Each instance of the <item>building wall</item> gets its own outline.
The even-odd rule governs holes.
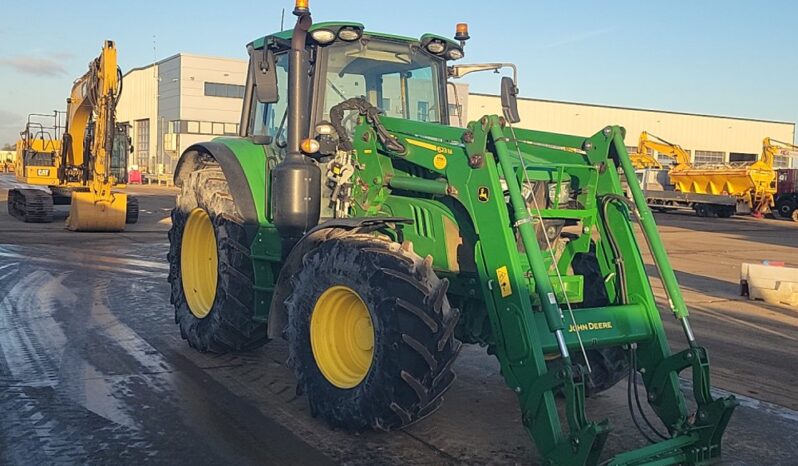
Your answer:
[[[625,127],[627,131],[625,140],[626,146],[635,147],[641,131],[646,131],[689,150],[694,159],[696,151],[722,152],[724,161],[729,162],[729,152],[759,154],[762,150],[762,139],[768,136],[781,141],[794,141],[795,124],[791,123],[646,110],[561,102],[522,98],[517,102],[521,120],[520,126],[539,130],[588,136],[594,134],[607,125],[616,124]],[[468,120],[475,120],[486,114],[501,114],[500,96],[473,93],[469,95]]]
[[[205,96],[205,82],[243,86],[246,82],[247,64],[245,60],[189,55],[183,54],[181,68],[181,81],[182,87],[180,111],[180,118],[190,120],[228,122],[239,123],[243,100],[239,98],[214,96]]]
[[[118,121],[130,123],[134,149],[140,139],[142,128],[137,122],[145,121],[149,136],[146,166],[140,167],[151,173],[159,171],[170,173],[180,154],[192,144],[219,136],[237,134],[243,100],[237,95],[218,97],[218,89],[208,89],[207,84],[236,92],[241,91],[246,79],[247,64],[246,60],[202,56],[189,54],[178,54],[146,67],[129,71],[124,77],[124,89],[117,111]],[[696,151],[705,151],[704,159],[713,154],[727,162],[731,152],[758,156],[761,152],[761,141],[766,136],[785,141],[794,141],[795,123],[790,123],[593,105],[522,98],[518,103],[522,120],[521,126],[547,131],[590,136],[609,124],[619,124],[627,129],[626,146],[635,147],[640,133],[644,130],[682,146],[695,156]],[[500,113],[499,96],[468,92],[468,84],[453,83],[447,87],[452,126],[462,126],[487,114]],[[143,151],[135,150],[130,165],[138,165],[137,155]],[[792,159],[793,166],[798,166],[798,160]],[[459,107],[462,118],[456,116]]]
[[[178,54],[143,68],[131,70],[123,77],[123,94],[117,109],[117,120],[130,124],[134,151],[130,161],[131,168],[139,168],[149,173],[171,173],[182,151],[194,143],[208,140],[220,135],[237,133],[243,99],[239,97],[222,97],[206,94],[206,83],[234,85],[238,89],[244,86],[246,76],[247,62],[243,60],[201,56],[186,54]],[[147,151],[136,150],[137,142],[148,138]],[[146,132],[139,122],[147,120]],[[142,155],[146,155],[146,160],[140,160]]]
[[[157,125],[158,91],[157,79],[158,65],[154,64],[146,67],[134,69],[125,74],[123,78],[123,91],[117,106],[117,121],[131,125],[130,136],[135,150],[128,161],[131,168],[144,168],[149,161],[157,152]],[[148,140],[146,152],[141,149],[139,142],[143,136]],[[142,124],[136,123],[146,120],[147,133],[142,135]],[[138,156],[146,153],[147,160],[140,161]]]

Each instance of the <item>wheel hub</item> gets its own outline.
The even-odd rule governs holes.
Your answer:
[[[347,286],[331,286],[322,293],[316,302],[311,316],[310,335],[312,349],[315,361],[322,374],[330,383],[339,388],[346,389],[353,388],[362,382],[368,373],[373,359],[374,333],[371,316],[367,307],[358,293]]]
[[[194,316],[201,319],[207,316],[211,311],[215,298],[217,284],[218,266],[218,255],[215,235],[212,223],[208,214],[204,209],[195,208],[190,213],[183,232],[181,246],[181,278],[184,292],[189,309]]]

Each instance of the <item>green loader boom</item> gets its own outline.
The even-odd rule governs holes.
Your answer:
[[[273,337],[287,337],[300,390],[308,397],[312,411],[336,427],[398,429],[434,412],[454,377],[450,369],[462,342],[482,344],[498,358],[506,383],[518,396],[524,425],[545,464],[581,465],[708,464],[720,458],[721,438],[737,401],[711,396],[708,354],[695,340],[681,292],[625,147],[623,127],[608,126],[589,138],[514,128],[515,82],[502,82],[504,115],[487,115],[461,128],[447,126],[446,61],[462,57],[467,31],[458,27],[458,42],[430,35],[415,39],[368,32],[358,23],[312,23],[307,8],[298,7],[296,28],[250,43],[250,63],[240,135],[193,146],[183,154],[175,178],[182,191],[172,215],[170,274],[176,319],[186,340],[202,352],[252,349]],[[586,396],[609,388],[627,376],[629,409],[649,446],[605,459],[601,452],[610,429],[608,421],[590,421],[585,414]],[[637,238],[649,247],[672,313],[685,330],[685,348],[673,353],[668,343]],[[689,411],[678,378],[683,371],[691,377],[696,409]],[[643,411],[641,399],[655,412],[657,427]]]

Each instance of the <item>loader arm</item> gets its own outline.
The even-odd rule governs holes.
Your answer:
[[[496,116],[487,116],[461,129],[391,118],[362,118],[352,138],[360,172],[356,174],[353,217],[391,215],[420,207],[419,197],[427,198],[429,212],[439,203],[462,231],[474,229],[473,255],[478,285],[493,335],[484,338],[493,346],[507,384],[518,394],[524,423],[542,456],[554,464],[598,464],[609,429],[608,421],[589,421],[584,411],[583,367],[572,365],[572,358],[588,349],[620,345],[633,347],[635,373],[641,373],[650,405],[666,428],[667,439],[650,447],[621,454],[611,464],[641,464],[648,461],[673,461],[699,465],[720,455],[720,438],[736,403],[733,398],[713,399],[709,393],[709,375],[706,351],[696,343],[688,321],[687,310],[649,210],[637,183],[629,183],[635,200],[630,207],[624,198],[619,174],[634,180],[634,168],[623,144],[623,129],[611,126],[589,138],[510,128]],[[688,349],[675,353],[670,351],[630,219],[636,214],[667,291],[671,310],[684,327]],[[580,308],[585,278],[568,272],[575,255],[589,251],[597,231],[596,248],[605,279],[590,286],[607,286],[609,306]],[[581,234],[567,242],[558,256],[551,245],[540,245],[541,230],[536,225],[563,219],[580,226]],[[689,367],[697,387],[698,414],[689,413],[679,387],[678,373]],[[401,239],[413,242],[418,253],[446,257],[436,244],[425,243],[417,228],[402,228]],[[528,196],[541,182],[547,188],[539,201],[546,206],[531,207]],[[575,195],[566,205],[547,205],[544,197],[560,198],[562,189]],[[559,415],[554,393],[565,393],[565,417]],[[545,360],[555,354],[564,361],[558,370],[552,370]],[[445,277],[449,261],[436,266]]]

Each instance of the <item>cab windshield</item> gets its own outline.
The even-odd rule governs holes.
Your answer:
[[[440,68],[439,61],[406,43],[372,40],[367,41],[339,42],[327,47],[327,63],[324,90],[323,119],[329,120],[330,107],[350,98],[361,97],[382,110],[386,116],[426,122],[442,123],[440,104]]]

